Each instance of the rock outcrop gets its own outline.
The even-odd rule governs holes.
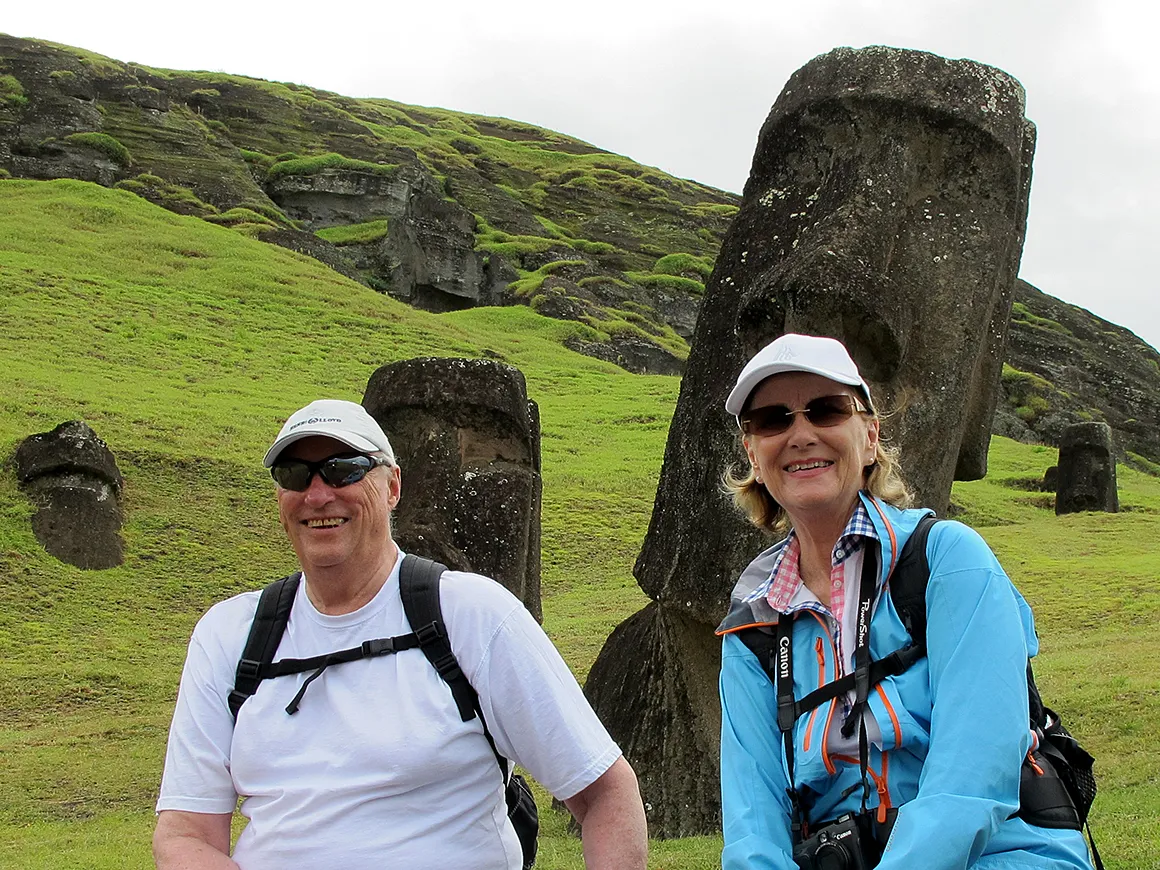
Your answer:
[[[475,359],[417,358],[379,367],[369,380],[363,404],[389,435],[402,472],[402,498],[393,516],[394,532],[402,550],[438,560],[453,569],[474,571],[495,578],[515,594],[538,620],[542,615],[540,595],[540,510],[542,489],[538,408],[528,400],[523,376],[516,368],[492,361]]]
[[[1077,306],[1056,299],[1021,280],[1017,284],[1010,326],[1005,370],[993,430],[1021,441],[1059,446],[1067,425],[1083,422],[1106,422],[1112,429],[1113,446],[1119,459],[1131,462],[1133,453],[1160,462],[1160,353],[1123,327],[1110,323]]]
[[[763,543],[720,493],[721,472],[741,459],[735,424],[723,410],[724,399],[746,359],[775,337],[790,330],[843,338],[871,385],[880,409],[903,408],[886,426],[888,436],[900,446],[908,478],[923,504],[945,509],[953,479],[981,477],[1003,356],[1003,343],[1024,232],[1035,128],[1023,117],[1023,89],[1003,72],[969,61],[951,61],[919,51],[838,49],[807,64],[789,80],[762,129],[740,211],[726,237],[706,292],[670,433],[650,528],[636,566],[637,581],[655,603],[632,619],[634,629],[611,636],[592,670],[587,689],[640,777],[653,834],[667,837],[715,829],[719,822],[716,755],[719,714],[711,680],[718,667],[718,646],[704,641],[725,612],[732,581]],[[633,679],[646,710],[620,719],[618,683]],[[656,734],[639,724],[676,717],[683,725],[657,755]]]
[[[18,483],[38,509],[32,519],[32,530],[46,551],[60,560],[84,569],[104,569],[119,566],[123,559],[123,542],[120,536],[123,517],[120,502],[123,480],[112,452],[88,425],[80,420],[61,423],[52,431],[31,436],[18,447],[15,458]]]

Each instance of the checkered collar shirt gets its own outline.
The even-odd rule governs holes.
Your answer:
[[[775,611],[786,614],[808,609],[832,618],[836,628],[843,624],[845,596],[848,583],[843,582],[844,572],[843,565],[849,557],[860,550],[867,539],[879,540],[865,505],[859,500],[842,534],[837,541],[832,554],[830,607],[826,608],[803,584],[800,571],[800,542],[795,532],[791,531],[771,570],[770,577],[755,589],[744,601],[750,602],[764,598]]]

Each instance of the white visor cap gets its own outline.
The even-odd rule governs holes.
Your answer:
[[[312,402],[290,416],[264,457],[264,466],[268,468],[272,466],[284,448],[301,439],[313,436],[322,436],[337,440],[362,453],[382,453],[388,457],[391,465],[396,465],[394,452],[383,430],[362,405],[350,401],[325,399]]]
[[[745,365],[726,401],[725,408],[731,414],[739,417],[752,393],[762,381],[773,375],[788,372],[803,372],[816,374],[839,383],[859,388],[869,410],[873,410],[869,387],[843,344],[834,338],[787,333],[764,347]]]

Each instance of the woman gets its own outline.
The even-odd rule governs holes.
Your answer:
[[[735,500],[759,528],[787,536],[742,572],[721,635],[723,870],[793,870],[798,866],[931,870],[957,868],[1091,870],[1080,832],[1037,827],[1018,817],[1020,770],[1034,739],[1029,724],[1026,661],[1038,649],[1030,610],[979,535],[959,523],[939,522],[929,530],[926,655],[894,676],[837,694],[812,709],[782,712],[788,740],[780,729],[776,672],[791,674],[792,702],[856,670],[855,663],[883,659],[912,641],[885,586],[899,554],[926,510],[905,510],[910,500],[893,452],[883,444],[869,388],[840,341],[788,333],[768,345],[744,367],[725,405],[738,422],[750,469],[745,476],[726,478]],[[763,633],[772,652],[771,677],[753,650],[752,636]]]

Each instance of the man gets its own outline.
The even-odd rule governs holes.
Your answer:
[[[303,692],[309,673],[264,680],[233,721],[227,700],[260,595],[252,591],[217,604],[200,620],[191,639],[170,734],[153,849],[158,870],[237,868],[244,870],[403,868],[519,870],[522,850],[507,815],[499,766],[477,718],[463,723],[447,685],[418,648],[326,668]],[[400,498],[402,477],[386,435],[361,405],[321,399],[292,414],[264,458],[275,479],[280,519],[304,573],[276,659],[313,657],[410,632],[399,596],[400,551],[392,537],[390,515]],[[522,604],[501,585],[480,575],[448,570],[440,583],[440,602],[453,652],[475,691],[498,752],[522,766],[567,806],[582,826],[584,857],[588,870],[644,870],[647,845],[644,813],[634,773],[594,714],[558,653]],[[247,823],[230,858],[231,819],[239,796]],[[294,714],[285,709],[298,696]]]

